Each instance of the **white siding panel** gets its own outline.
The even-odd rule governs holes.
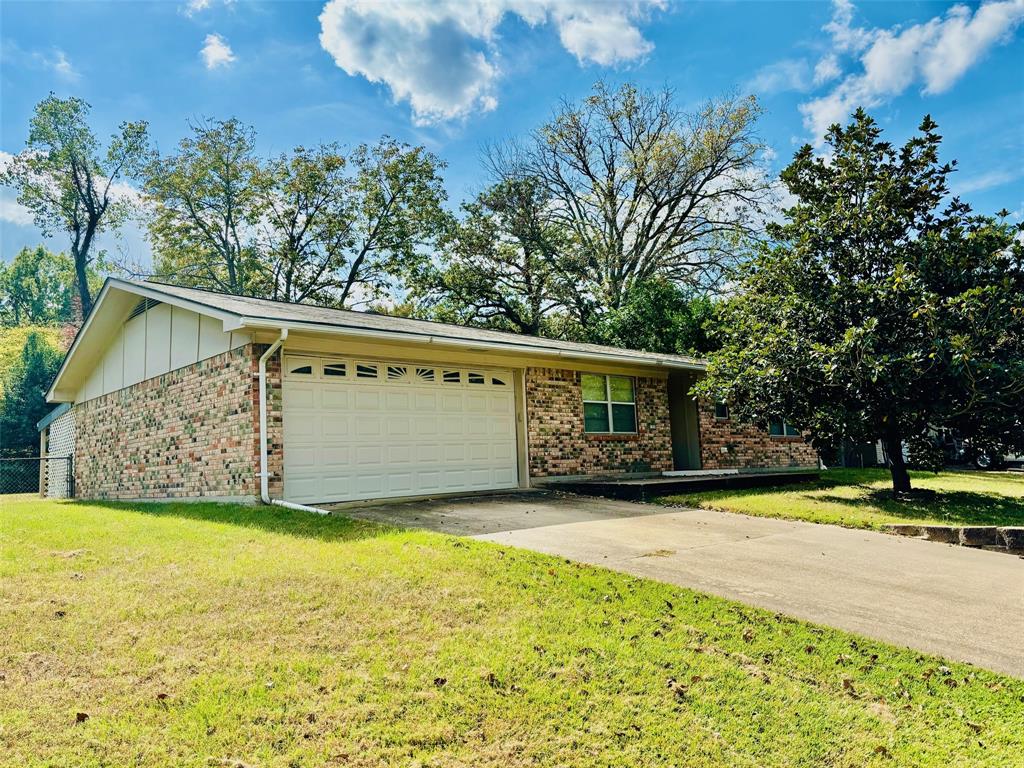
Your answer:
[[[230,333],[223,332],[223,325],[221,321],[204,315],[200,317],[199,338],[199,359],[202,360],[228,351],[230,342]]]
[[[103,394],[103,368],[102,364],[96,364],[85,386],[86,395],[85,399],[88,400],[98,397]]]
[[[198,358],[200,316],[196,313],[181,308],[173,307],[171,328],[172,326],[170,360],[170,369],[174,370],[197,362]]]
[[[250,334],[245,332],[235,331],[230,333],[230,348],[235,349],[246,345],[251,342],[252,338]]]
[[[168,372],[170,363],[171,327],[171,307],[166,304],[161,304],[152,308],[145,313],[146,323],[146,355],[145,378],[152,378]]]
[[[140,315],[130,320],[125,324],[123,333],[124,341],[124,386],[130,386],[143,380],[145,375],[146,315]]]
[[[121,389],[123,385],[123,347],[124,339],[123,329],[118,332],[103,358],[103,394]]]

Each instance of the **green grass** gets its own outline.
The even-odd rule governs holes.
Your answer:
[[[1024,682],[688,591],[547,556],[424,532],[404,532],[338,517],[323,518],[285,510],[208,504],[120,505],[45,502],[28,497],[5,497],[0,508],[0,762],[7,766],[446,766],[1009,766],[1024,755]]]
[[[892,497],[890,473],[883,469],[836,469],[824,472],[819,481],[775,488],[750,489],[673,495],[657,499],[657,503],[706,508],[766,517],[782,518],[841,525],[848,527],[876,529],[887,523],[1024,526],[1024,474],[953,471],[939,473],[911,472],[913,488],[935,490],[935,498],[896,502]]]

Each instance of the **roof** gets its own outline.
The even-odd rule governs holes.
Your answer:
[[[41,432],[59,417],[68,411],[71,407],[71,403],[62,403],[53,409],[36,424],[37,431]]]
[[[70,349],[47,395],[52,402],[68,369],[79,372],[99,350],[104,335],[115,332],[140,297],[152,298],[222,320],[224,331],[245,329],[278,331],[283,329],[321,334],[337,334],[390,339],[484,350],[664,368],[704,370],[706,362],[696,358],[545,338],[444,323],[371,313],[239,296],[154,282],[108,278]]]
[[[369,330],[404,336],[429,336],[440,339],[480,341],[507,346],[514,349],[535,351],[557,350],[619,357],[627,355],[638,362],[677,362],[682,366],[704,368],[705,362],[691,357],[624,349],[608,346],[559,340],[459,325],[372,313],[238,296],[153,282],[118,281],[117,282],[146,288],[250,319],[266,320],[275,325],[279,323],[302,323],[356,330]]]

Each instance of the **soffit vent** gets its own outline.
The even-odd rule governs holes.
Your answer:
[[[126,322],[144,313],[149,310],[149,309],[163,303],[157,300],[149,298],[145,298],[136,305],[127,318]]]

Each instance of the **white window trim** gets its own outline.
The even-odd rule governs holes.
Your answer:
[[[635,377],[610,374],[582,373],[581,378],[581,397],[582,395],[582,375],[600,376],[604,379],[605,387],[605,400],[591,400],[583,399],[584,409],[584,433],[599,435],[638,435],[638,421],[636,407],[636,381]],[[609,430],[605,431],[591,431],[586,429],[585,408],[586,404],[604,404],[606,407]],[[615,431],[612,410],[612,404],[627,405],[632,405],[634,409],[634,429],[629,431]],[[632,401],[615,401],[611,400],[610,379],[614,377],[628,379],[632,382]]]

